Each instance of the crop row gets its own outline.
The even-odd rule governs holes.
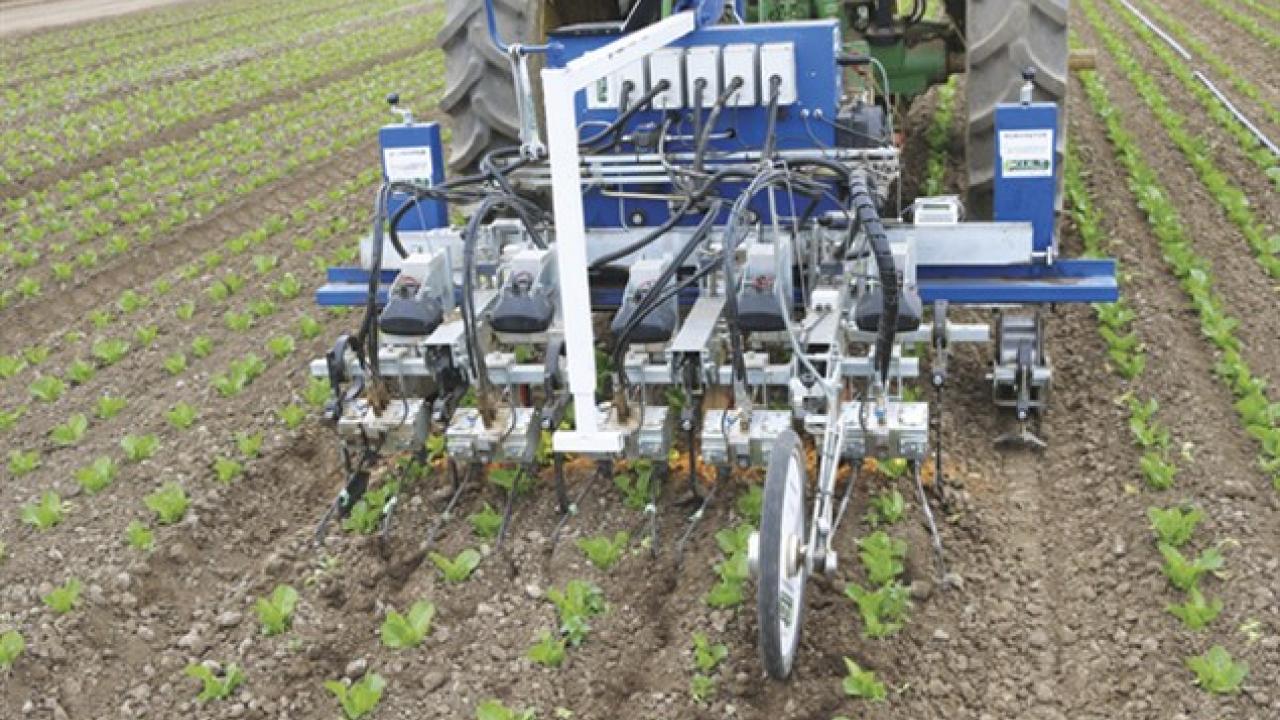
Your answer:
[[[929,153],[923,194],[927,196],[941,195],[946,189],[946,179],[951,139],[951,133],[957,89],[955,75],[938,89],[938,104],[926,134],[926,139],[929,149]]]
[[[149,46],[157,36],[171,39],[191,36],[209,28],[208,24],[243,12],[258,3],[247,0],[233,0],[225,3],[182,4],[155,12],[144,14],[131,14],[70,27],[60,27],[5,42],[10,57],[26,59],[57,54],[101,55],[123,47]],[[294,5],[304,5],[307,0],[291,0]],[[145,38],[141,43],[137,36]]]
[[[1195,97],[1207,114],[1223,129],[1231,135],[1244,155],[1270,178],[1275,188],[1280,189],[1280,166],[1275,155],[1229,111],[1220,103],[1210,90],[1197,79],[1193,70],[1144,24],[1136,17],[1122,8],[1117,0],[1107,0],[1115,12],[1119,13],[1130,27],[1164,63],[1171,73],[1186,90]],[[1154,78],[1125,50],[1124,69],[1136,68],[1135,77],[1143,78],[1143,86],[1155,86]],[[1103,38],[1109,47],[1126,48],[1109,25],[1104,25],[1106,32]],[[1091,2],[1086,8],[1091,17],[1097,13]],[[1160,98],[1167,107],[1167,99],[1161,94]]]
[[[1174,505],[1167,508],[1149,507],[1147,513],[1158,549],[1165,560],[1162,570],[1173,586],[1185,593],[1184,603],[1167,605],[1167,611],[1181,620],[1188,629],[1195,631],[1206,629],[1218,616],[1225,605],[1221,599],[1208,600],[1200,588],[1200,579],[1207,573],[1220,572],[1223,560],[1217,548],[1206,549],[1193,559],[1188,559],[1180,549],[1191,540],[1196,526],[1204,516],[1202,512],[1189,506]],[[1096,208],[1080,173],[1078,159],[1070,152],[1067,159],[1066,188],[1072,217],[1084,243],[1086,256],[1103,255],[1102,215]],[[1145,453],[1139,463],[1152,490],[1163,491],[1172,487],[1173,466],[1169,465],[1169,476],[1153,477],[1149,465],[1152,443],[1168,447],[1170,433],[1153,418],[1157,405],[1154,397],[1142,402],[1129,393],[1127,397],[1130,410],[1129,424],[1135,442]],[[1238,691],[1248,671],[1247,665],[1233,661],[1225,649],[1216,646],[1205,655],[1188,657],[1183,661],[1196,677],[1196,682],[1201,688],[1213,693],[1230,693]],[[1125,331],[1136,315],[1122,303],[1095,306],[1100,322],[1099,329],[1111,355],[1127,343],[1116,343],[1117,333]],[[1131,381],[1136,378],[1118,370],[1122,377]]]
[[[295,88],[334,72],[334,68],[356,67],[380,57],[421,47],[441,23],[438,13],[398,14],[394,33],[389,33],[387,25],[377,26],[236,67],[222,68],[202,77],[156,88],[104,103],[62,117],[56,129],[35,124],[0,132],[0,144],[19,150],[8,154],[0,171],[0,183],[15,182],[46,168],[75,163],[124,143],[250,101]]]
[[[184,287],[223,264],[224,255],[211,249],[198,261],[175,271],[171,276],[154,281],[149,288],[125,290],[116,303],[119,316],[100,309],[90,316],[96,334],[91,344],[87,333],[76,331],[61,338],[58,352],[68,357],[87,344],[92,361],[81,358],[69,360],[61,373],[47,369],[50,352],[46,346],[32,345],[19,354],[0,356],[0,373],[6,378],[16,377],[28,365],[41,374],[28,385],[28,393],[34,400],[55,404],[69,386],[90,384],[99,369],[116,364],[132,351],[152,346],[155,341],[155,326],[137,326],[136,315],[165,297],[185,298],[173,306],[173,314],[182,324],[192,324],[202,304],[209,301],[208,314],[250,282],[233,270],[207,284],[202,300],[197,289]],[[376,170],[368,170],[345,186],[333,189],[325,196],[299,206],[288,216],[269,216],[260,226],[228,241],[222,249],[233,257],[264,244],[290,226],[300,227],[311,218],[330,211],[340,200],[375,180]],[[277,255],[255,255],[252,264],[260,278],[256,285],[286,301],[298,297],[303,287],[291,274],[282,273]],[[310,254],[321,264],[350,262],[352,247],[344,247],[339,256],[328,259],[315,254],[315,240],[342,237],[351,222],[346,218],[335,218],[310,237],[295,238],[294,249],[301,254]],[[208,339],[193,343],[188,353],[177,347],[165,357],[163,367],[172,376],[186,371],[189,357],[205,357],[211,348]],[[25,403],[0,412],[0,432],[9,430],[27,411]],[[249,324],[274,312],[273,303],[250,303]],[[222,320],[230,327],[245,322],[240,313],[227,313]],[[307,340],[319,330],[314,322],[303,322],[301,332]],[[129,324],[120,334],[106,335],[104,331],[117,324]],[[264,282],[268,274],[278,275],[275,283]],[[99,417],[115,413],[99,411]],[[207,321],[210,325],[217,320],[211,316]]]
[[[42,279],[66,282],[98,265],[101,255],[118,255],[134,244],[161,235],[286,175],[292,167],[315,162],[370,135],[382,108],[374,98],[387,82],[409,82],[433,56],[425,53],[312,92],[286,104],[265,108],[245,118],[213,127],[195,139],[170,144],[141,161],[131,160],[82,175],[79,183],[60,183],[61,201],[46,200],[20,210],[10,231],[20,244],[4,243],[12,267],[27,271],[38,266],[48,268],[48,273],[28,274],[7,291],[0,292],[0,306],[12,301],[3,294],[33,297],[39,294]],[[76,186],[93,188],[77,194]],[[76,203],[73,207],[59,207],[68,201]],[[34,195],[20,202],[35,202]]]
[[[1239,2],[1253,10],[1260,13],[1274,21],[1280,22],[1280,8],[1276,8],[1258,0],[1238,0]]]
[[[1197,0],[1201,3],[1209,6],[1222,17],[1262,42],[1272,49],[1280,49],[1280,34],[1261,23],[1254,17],[1247,13],[1240,10],[1224,0]]]
[[[1128,412],[1128,424],[1133,442],[1142,454],[1137,463],[1146,485],[1153,490],[1168,490],[1173,486],[1178,469],[1171,451],[1175,444],[1170,430],[1157,418],[1158,402],[1154,397],[1142,398],[1134,387],[1146,369],[1146,351],[1134,327],[1138,315],[1122,295],[1117,302],[1093,306],[1099,322],[1099,332],[1107,348],[1109,367],[1133,388],[1122,397]],[[1068,152],[1064,186],[1072,219],[1082,240],[1084,256],[1101,257],[1107,254],[1101,213],[1094,205],[1080,171],[1079,158],[1072,152]],[[1125,282],[1126,274],[1118,269],[1117,274],[1121,284]]]
[[[1195,35],[1188,31],[1186,27],[1161,7],[1150,0],[1141,0],[1143,10],[1150,15],[1188,49],[1208,62],[1214,71],[1227,79],[1237,91],[1257,103],[1262,109],[1267,118],[1274,124],[1280,125],[1280,110],[1264,98],[1258,86],[1253,82],[1233,64],[1226,61]]]
[[[1082,9],[1119,66],[1173,142],[1187,159],[1210,194],[1245,238],[1264,271],[1274,279],[1280,279],[1280,250],[1268,236],[1265,225],[1256,217],[1247,195],[1216,166],[1214,149],[1205,138],[1196,136],[1185,127],[1182,115],[1172,107],[1158,83],[1131,54],[1124,41],[1112,31],[1091,0],[1082,0]],[[1231,132],[1251,158],[1280,183],[1280,168],[1275,163],[1275,156],[1260,145],[1255,137],[1235,120],[1152,33],[1128,13],[1122,13],[1127,21],[1161,58],[1184,86],[1196,96],[1205,110],[1223,127]]]
[[[1280,491],[1280,408],[1271,404],[1265,393],[1266,382],[1255,375],[1241,355],[1241,344],[1235,332],[1240,322],[1227,312],[1226,305],[1215,290],[1211,265],[1197,254],[1180,217],[1176,204],[1162,183],[1158,172],[1147,163],[1137,140],[1125,127],[1122,118],[1112,104],[1105,86],[1092,72],[1081,75],[1087,99],[1104,124],[1117,156],[1128,173],[1130,187],[1156,238],[1167,266],[1177,279],[1197,313],[1201,332],[1220,353],[1214,372],[1235,397],[1235,408],[1244,427],[1260,444],[1259,465]]]
[[[34,121],[31,116],[56,109],[62,112],[92,104],[108,96],[115,96],[225,65],[235,64],[305,42],[315,42],[320,34],[347,30],[352,21],[375,22],[406,4],[407,0],[380,0],[375,3],[353,7],[341,6],[309,15],[305,22],[289,22],[272,3],[265,5],[262,10],[245,14],[258,16],[248,20],[240,31],[173,48],[166,52],[144,54],[81,71],[23,84],[5,91],[6,101],[2,121],[10,122],[23,117],[26,122]]]

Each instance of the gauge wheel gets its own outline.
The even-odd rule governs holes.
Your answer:
[[[807,482],[802,444],[794,431],[788,429],[779,437],[772,450],[765,482],[762,517],[758,542],[758,576],[757,603],[761,654],[768,676],[782,681],[790,675],[799,643],[804,613],[804,595],[807,572],[802,550],[807,538],[805,523],[806,506],[805,493]]]

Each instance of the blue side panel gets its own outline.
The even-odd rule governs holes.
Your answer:
[[[1034,103],[1029,105],[1005,104],[997,106],[995,120],[997,151],[994,185],[994,216],[996,221],[1015,221],[1032,222],[1034,229],[1033,249],[1038,253],[1047,252],[1055,243],[1055,232],[1057,183],[1054,151],[1058,132],[1057,106],[1053,103]]]
[[[444,158],[440,126],[435,123],[390,124],[381,128],[379,138],[384,179],[403,181],[426,181],[432,185],[445,181]],[[416,209],[408,211],[397,227],[397,231],[427,230],[446,226],[448,222],[447,204],[441,200],[422,200]],[[388,217],[400,208],[408,199],[408,195],[396,193],[389,199]]]
[[[1034,265],[999,267],[919,267],[917,279],[922,300],[927,303],[943,300],[958,304],[1109,303],[1118,300],[1119,290],[1115,275],[1115,261],[1111,259],[1060,260],[1051,265]]]

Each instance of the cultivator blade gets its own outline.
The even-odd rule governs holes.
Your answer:
[[[948,574],[941,536],[924,487],[920,463],[912,463],[912,471],[917,497],[929,532],[936,565],[937,576],[940,583],[946,583]]]
[[[453,512],[469,482],[475,468],[475,464],[469,464],[465,474],[459,474],[456,460],[450,459],[447,462],[452,489],[451,495],[436,521],[429,527],[426,539],[426,547],[429,548],[433,546],[443,526],[452,518]]]
[[[1029,421],[1020,421],[1017,429],[998,436],[994,441],[995,447],[1008,447],[1028,449],[1042,452],[1048,448],[1048,443],[1031,431]]]

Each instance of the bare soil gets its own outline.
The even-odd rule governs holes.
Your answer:
[[[25,33],[61,26],[87,22],[120,15],[147,10],[193,0],[28,0],[24,2],[15,2],[2,6],[3,15],[0,19],[0,36]]]

